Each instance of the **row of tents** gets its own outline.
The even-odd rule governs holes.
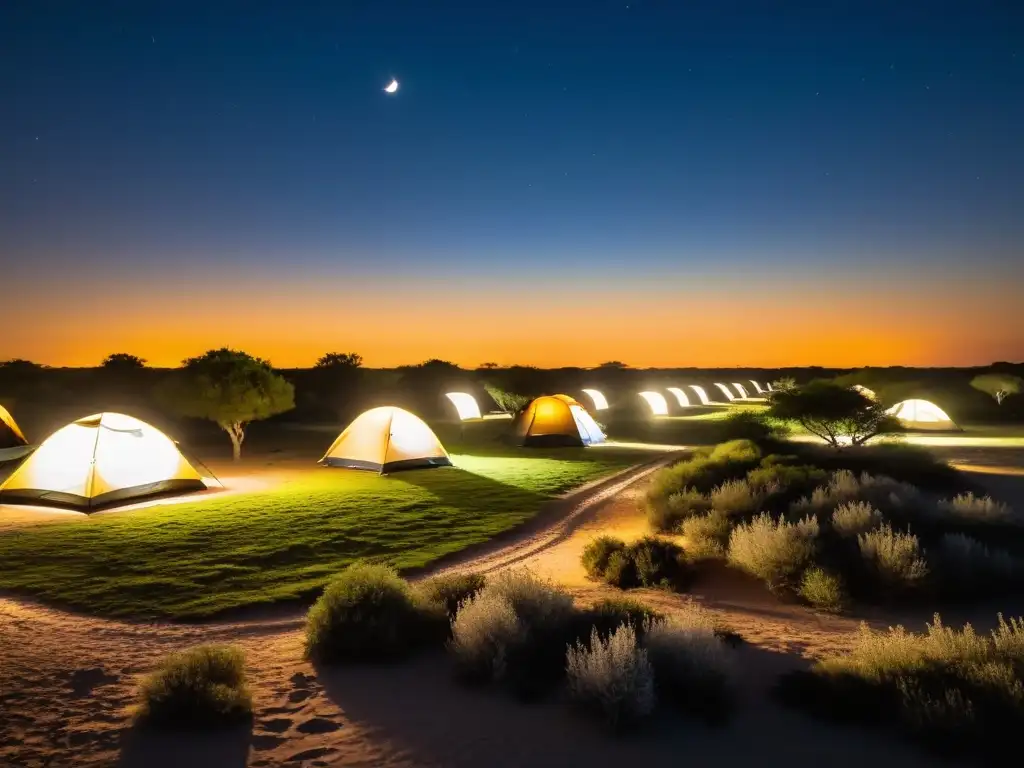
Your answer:
[[[88,511],[158,495],[199,491],[220,483],[201,463],[183,453],[180,446],[156,428],[130,415],[106,412],[82,418],[54,432],[35,449],[27,451],[21,464],[0,485],[0,504],[45,505]],[[396,406],[381,406],[361,413],[335,440],[319,462],[326,466],[390,473],[406,469],[452,465],[448,453],[431,428],[421,418]],[[604,433],[583,406],[566,395],[537,397],[516,417],[510,434],[519,445],[564,446],[590,445],[604,441]],[[27,447],[27,440],[9,413],[0,406],[0,446]]]

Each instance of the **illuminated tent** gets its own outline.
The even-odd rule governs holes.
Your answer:
[[[8,411],[2,406],[0,406],[0,449],[5,449],[16,448],[27,444],[27,440],[15,421]]]
[[[866,397],[872,400],[877,399],[876,393],[872,390],[864,386],[858,384],[854,384],[851,388]]]
[[[750,380],[750,382],[753,386],[757,394],[762,394],[766,391],[762,387],[758,382],[754,380]]]
[[[354,419],[333,443],[320,462],[327,466],[369,470],[385,473],[408,469],[451,465],[448,454],[430,427],[414,414],[394,406],[384,406],[367,410]]]
[[[595,389],[583,389],[582,391],[592,400],[595,410],[603,410],[608,409],[609,405],[605,396],[599,391]]]
[[[9,504],[17,503],[62,506],[88,510],[158,494],[203,490],[208,488],[199,472],[181,453],[176,444],[159,430],[133,417],[115,413],[100,413],[79,420],[60,429],[47,438],[0,487],[0,503]]]
[[[898,419],[904,428],[922,431],[952,431],[960,429],[941,408],[928,401],[917,399],[912,399],[898,403],[888,410],[888,414]]]
[[[685,392],[681,389],[677,387],[668,387],[667,391],[671,393],[676,399],[680,407],[687,407],[690,405],[689,400]]]
[[[702,405],[710,405],[711,402],[706,392],[703,387],[696,385],[689,385],[691,389],[693,389]]]
[[[650,391],[639,392],[640,397],[645,400],[651,411],[651,414],[655,416],[665,416],[669,414],[668,404],[664,396],[658,392]]]
[[[460,392],[450,392],[445,395],[453,404],[461,420],[478,419],[482,418],[481,412],[478,404],[476,400],[471,394]]]
[[[733,383],[733,386],[736,390],[740,398],[744,399],[748,399],[748,395],[746,389],[739,383]]]
[[[715,386],[719,388],[721,392],[725,395],[727,401],[731,402],[735,400],[735,397],[731,391],[725,384],[721,383],[716,383]]]
[[[536,397],[519,415],[513,425],[513,435],[517,443],[526,446],[578,446],[599,443],[605,441],[605,436],[591,415],[574,399],[565,395]]]

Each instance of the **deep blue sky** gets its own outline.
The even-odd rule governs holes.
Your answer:
[[[894,277],[924,271],[923,284],[962,273],[1003,283],[1024,259],[1024,2],[575,2],[420,2],[269,3],[15,2],[0,7],[0,255],[28,296],[43,301],[53,282],[114,273],[133,285],[171,279],[181,265],[271,282],[284,271],[325,280],[451,275],[469,267],[471,280],[516,280],[536,269],[583,276],[603,295],[627,278],[640,287],[695,274],[708,281],[753,268],[781,281],[799,276],[827,281],[860,269]],[[393,98],[381,90],[393,75],[402,85]]]

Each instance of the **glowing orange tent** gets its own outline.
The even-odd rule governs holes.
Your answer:
[[[450,466],[451,462],[445,449],[429,426],[416,415],[395,406],[383,406],[363,412],[339,435],[321,460],[325,466],[377,471],[382,474],[407,469],[443,466]]]
[[[5,449],[14,448],[27,445],[27,441],[24,435],[11,415],[1,404],[0,407],[0,449]]]
[[[0,503],[64,506],[88,511],[108,505],[163,493],[202,490],[208,488],[200,474],[181,453],[173,441],[157,429],[133,417],[115,413],[100,413],[75,421],[52,434],[0,486]]]
[[[536,398],[517,416],[512,433],[516,442],[524,446],[580,446],[593,444],[605,441],[605,436],[591,415],[574,399],[566,395],[555,395]]]

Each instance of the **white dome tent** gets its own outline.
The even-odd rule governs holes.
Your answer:
[[[959,431],[959,428],[943,410],[933,403],[920,399],[910,399],[898,403],[887,410],[888,414],[898,419],[903,427],[910,430],[925,431]]]

